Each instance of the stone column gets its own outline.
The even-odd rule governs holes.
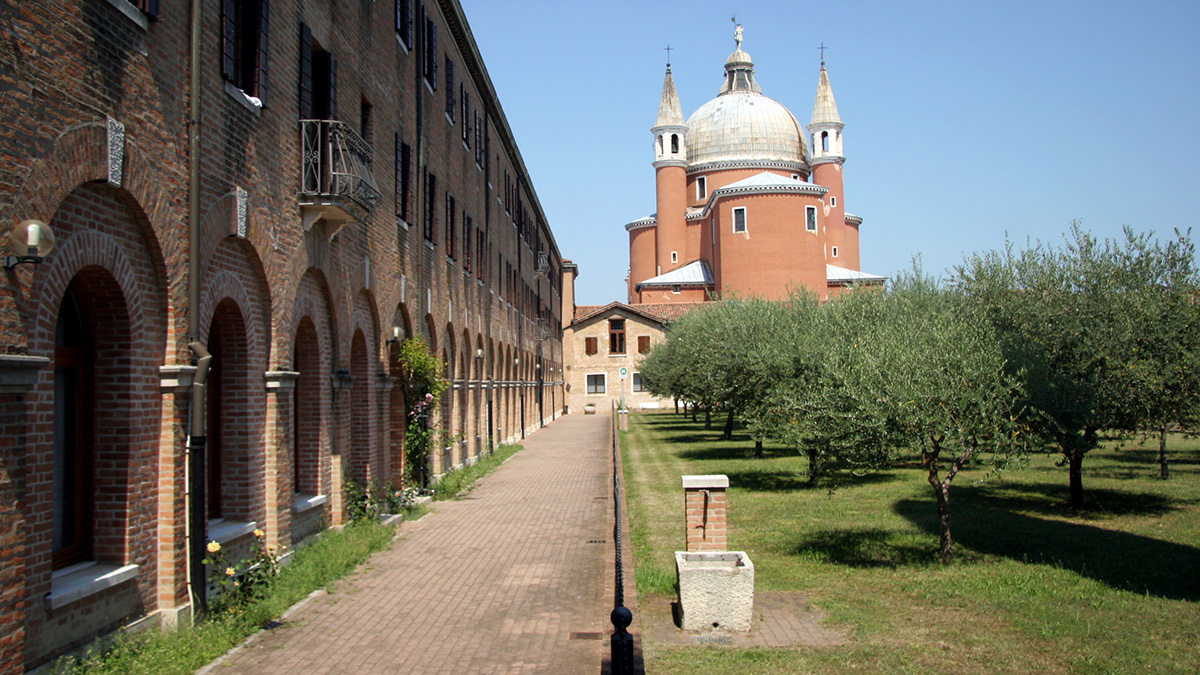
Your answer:
[[[197,367],[189,365],[169,365],[160,367],[159,372],[162,401],[162,420],[160,432],[158,480],[157,601],[163,624],[170,627],[191,622],[191,609],[188,593],[187,451],[188,437],[187,423],[189,415],[193,380]]]
[[[266,545],[280,552],[283,546],[291,546],[291,524],[294,478],[295,468],[291,459],[294,408],[292,396],[300,373],[295,371],[267,371],[264,375],[267,398],[264,471],[266,500],[264,529],[266,534]]]
[[[686,548],[687,552],[708,551],[727,551],[726,528],[726,491],[729,484],[728,477],[723,475],[682,476],[682,484],[685,494],[686,524]]]

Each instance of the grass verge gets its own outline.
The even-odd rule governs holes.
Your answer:
[[[736,434],[732,442],[719,441],[720,431],[669,413],[636,414],[622,442],[642,622],[663,622],[664,626],[642,625],[647,672],[661,673],[1029,673],[1200,673],[1200,588],[1200,443],[1175,437],[1171,442],[1172,479],[1157,480],[1156,443],[1109,444],[1088,454],[1084,464],[1085,512],[1068,510],[1066,469],[1055,466],[1056,454],[1033,454],[1026,467],[980,484],[985,468],[972,466],[957,478],[951,495],[956,561],[950,565],[939,564],[936,507],[922,468],[908,462],[865,475],[836,474],[815,488],[807,486],[807,461],[787,448],[766,446],[764,459],[752,459],[753,440]],[[665,607],[675,599],[673,550],[683,548],[683,501],[680,474],[724,474],[729,476],[729,549],[747,551],[756,566],[756,591],[800,591],[850,637],[844,646],[738,650],[715,646],[679,646],[653,641],[654,627],[674,630]]]
[[[281,570],[262,600],[247,606],[239,614],[211,617],[192,626],[169,632],[151,631],[136,634],[120,633],[103,649],[81,658],[68,657],[60,660],[53,672],[94,675],[121,674],[183,674],[195,672],[279,617],[289,608],[316,590],[346,576],[373,553],[390,546],[395,529],[376,522],[359,522],[341,529],[327,531],[313,543],[295,552],[291,564]]]
[[[502,444],[491,454],[484,454],[479,461],[471,465],[449,471],[433,486],[435,501],[452,499],[465,492],[469,492],[477,481],[490,473],[524,446],[517,444]]]

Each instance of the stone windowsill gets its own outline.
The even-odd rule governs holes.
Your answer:
[[[328,499],[328,495],[306,495],[298,494],[294,496],[292,510],[296,513],[302,513],[321,506],[327,503]]]
[[[51,592],[44,597],[47,610],[57,609],[138,577],[139,565],[129,565],[121,566],[100,564],[95,562],[85,562],[52,572]]]
[[[246,522],[238,521],[230,521],[223,519],[212,519],[207,522],[207,541],[216,541],[222,544],[226,544],[230,542],[253,532],[257,527],[257,522],[253,521]]]

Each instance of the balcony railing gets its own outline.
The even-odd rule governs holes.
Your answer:
[[[366,142],[345,123],[334,120],[300,120],[302,141],[302,163],[301,194],[323,199],[348,199],[369,212],[374,210],[381,202],[381,194],[371,173],[371,152]]]

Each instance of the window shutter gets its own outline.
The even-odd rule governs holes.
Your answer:
[[[236,73],[236,60],[235,56],[236,48],[236,0],[222,0],[222,41],[221,45],[222,53],[222,74],[225,79],[238,84]]]
[[[328,70],[329,82],[328,105],[329,107],[327,119],[335,120],[338,119],[337,106],[337,90],[338,86],[337,77],[337,67],[336,60],[331,53],[328,56]]]
[[[585,337],[586,353],[589,355],[595,355],[598,351],[598,338],[594,337]]]
[[[156,18],[159,13],[159,8],[160,4],[159,0],[134,0],[134,6],[148,16],[154,18]]]
[[[402,143],[401,152],[401,166],[402,198],[401,217],[407,222],[412,222],[412,153],[411,146]]]
[[[638,336],[638,352],[641,354],[647,354],[650,350],[650,336],[646,335],[641,335],[643,336]]]
[[[268,76],[269,52],[269,0],[260,0],[260,6],[258,44],[256,53],[255,74],[255,94],[262,103],[263,107],[267,106],[267,97],[269,80]]]
[[[396,217],[404,221],[404,145],[400,140],[400,132],[396,131]],[[397,19],[400,14],[400,10],[396,9]],[[401,7],[397,3],[396,7]]]
[[[429,32],[430,57],[429,59],[431,72],[430,82],[435,91],[438,85],[437,66],[437,56],[438,52],[437,45],[437,27],[432,20],[428,20]]]
[[[299,101],[299,115],[301,119],[314,119],[313,98],[313,69],[312,36],[311,31],[303,22],[300,27]]]

